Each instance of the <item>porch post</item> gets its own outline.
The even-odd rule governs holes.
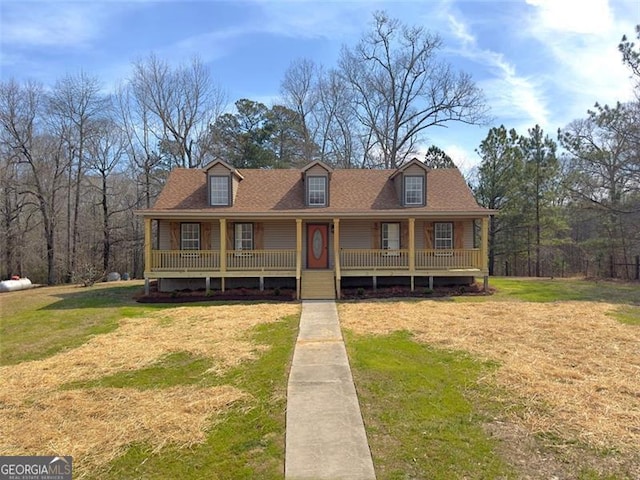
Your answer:
[[[300,300],[301,294],[301,281],[302,259],[302,219],[298,218],[296,220],[296,298]]]
[[[481,269],[483,273],[484,277],[484,291],[487,292],[488,290],[488,243],[489,217],[482,217],[481,234]]]
[[[220,222],[220,259],[221,285],[221,291],[224,292],[225,290],[225,277],[224,275],[226,271],[226,236],[226,219],[221,217]]]
[[[147,275],[147,273],[150,273],[152,268],[151,262],[152,250],[152,219],[145,216],[144,221],[144,233],[145,237],[144,242],[145,247],[144,254],[144,265],[145,278]]]
[[[415,285],[414,281],[415,265],[415,218],[409,218],[408,226],[409,244],[409,268],[411,283],[411,291],[414,291]]]
[[[334,249],[334,259],[335,281],[336,297],[340,300],[341,292],[341,276],[340,253],[340,218],[334,218],[333,221],[334,231],[333,235]]]

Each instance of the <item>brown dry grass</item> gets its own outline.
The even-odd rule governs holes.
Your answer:
[[[232,403],[248,396],[232,386],[209,388],[183,386],[154,390],[100,388],[60,391],[59,386],[66,383],[96,379],[119,372],[132,371],[151,365],[170,353],[187,352],[214,360],[216,374],[253,357],[265,347],[251,343],[246,337],[247,331],[258,324],[270,322],[299,312],[299,305],[283,304],[171,308],[154,313],[144,318],[123,319],[116,331],[94,337],[82,346],[41,360],[0,367],[0,409],[2,413],[0,424],[0,454],[9,455],[60,453],[73,456],[80,475],[115,458],[131,443],[147,442],[159,449],[168,443],[180,446],[202,441],[211,417],[223,411]]]
[[[595,447],[616,448],[628,452],[636,452],[640,441],[640,329],[619,323],[606,314],[618,307],[610,304],[578,302],[538,303],[516,302],[484,303],[453,303],[437,301],[415,302],[366,302],[340,305],[339,310],[342,325],[358,334],[385,334],[399,330],[414,332],[416,340],[446,348],[464,350],[485,359],[497,361],[500,365],[495,374],[495,381],[524,402],[525,409],[513,417],[533,433],[552,432],[563,438],[577,438]]]

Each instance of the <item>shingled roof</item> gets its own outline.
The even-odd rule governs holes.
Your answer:
[[[329,206],[320,208],[304,206],[304,187],[300,170],[288,169],[263,170],[259,169],[239,169],[243,179],[239,183],[237,194],[233,206],[209,206],[207,195],[206,172],[201,169],[177,169],[172,171],[163,190],[152,208],[141,212],[145,215],[175,212],[201,213],[216,216],[228,216],[236,213],[277,214],[309,214],[316,215],[394,213],[418,214],[469,213],[487,214],[492,212],[479,206],[458,169],[436,169],[427,171],[427,201],[424,207],[403,207],[394,188],[394,182],[390,178],[397,170],[334,169],[330,181]]]

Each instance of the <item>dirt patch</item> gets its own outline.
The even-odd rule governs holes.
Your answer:
[[[116,331],[94,337],[84,345],[42,360],[0,367],[0,409],[2,417],[0,424],[0,455],[15,455],[51,453],[73,455],[80,475],[118,456],[127,445],[137,442],[148,442],[158,449],[168,443],[182,446],[202,441],[211,417],[225,410],[230,404],[246,397],[243,392],[230,386],[203,388],[185,386],[154,390],[98,388],[60,391],[59,386],[72,382],[95,379],[120,372],[136,370],[151,365],[170,353],[185,352],[215,360],[215,372],[221,372],[239,363],[253,358],[266,347],[252,343],[246,337],[247,331],[258,324],[272,322],[289,315],[300,313],[298,304],[260,304],[201,307],[177,307],[155,312],[144,318],[124,319]]]
[[[571,438],[597,449],[617,449],[634,457],[632,468],[638,468],[637,446],[640,442],[640,357],[638,347],[640,343],[640,329],[621,324],[608,315],[617,307],[609,304],[574,302],[560,302],[551,304],[519,302],[481,303],[457,303],[438,301],[421,301],[409,303],[389,302],[363,302],[339,305],[341,324],[359,334],[385,334],[399,330],[412,331],[417,340],[447,348],[465,350],[486,359],[501,363],[493,380],[524,402],[524,411],[513,412],[509,420],[523,427],[532,434],[553,434],[563,438]]]

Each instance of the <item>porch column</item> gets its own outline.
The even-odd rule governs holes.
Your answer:
[[[484,277],[483,287],[485,292],[487,292],[489,287],[488,282],[488,239],[489,221],[489,217],[483,217],[481,227],[481,269],[483,273]]]
[[[296,298],[300,300],[301,292],[301,281],[302,259],[302,219],[298,218],[296,220]]]
[[[341,291],[341,276],[340,253],[340,218],[333,218],[333,224],[334,230],[333,235],[334,257],[335,282],[336,294],[337,298],[340,299]]]
[[[225,290],[225,279],[224,274],[226,271],[226,260],[227,262],[226,253],[226,236],[227,238],[226,229],[226,219],[222,218],[218,221],[220,221],[220,259],[221,285],[221,291],[224,292]]]
[[[144,247],[145,245],[144,254],[144,266],[145,278],[148,272],[151,272],[152,266],[151,262],[152,260],[152,219],[145,217],[144,220]]]
[[[485,275],[488,271],[488,235],[489,217],[483,217],[481,225],[481,265],[481,269]]]
[[[409,247],[409,268],[411,283],[411,291],[413,291],[415,287],[414,281],[415,265],[415,218],[409,218],[408,223]]]

